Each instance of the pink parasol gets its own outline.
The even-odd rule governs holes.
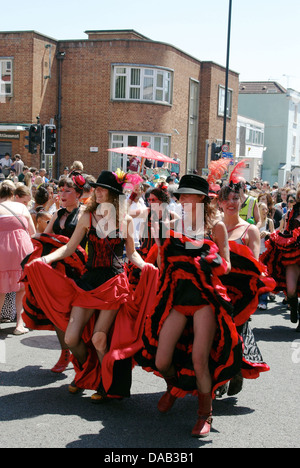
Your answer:
[[[147,142],[142,142],[140,147],[131,146],[129,147],[123,147],[108,149],[108,151],[124,154],[137,156],[142,158],[142,163],[144,159],[148,159],[166,162],[166,163],[179,164],[179,163],[175,161],[171,158],[166,156],[161,153],[154,150],[148,147],[149,143]]]

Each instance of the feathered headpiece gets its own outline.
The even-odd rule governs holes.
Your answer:
[[[132,190],[135,186],[140,184],[143,180],[142,177],[135,173],[126,173],[124,172],[119,168],[114,172],[113,173],[117,181],[120,185],[122,185],[123,189],[127,189]]]
[[[244,159],[237,163],[230,176],[229,183],[236,184],[240,183],[241,182],[245,182],[245,180],[242,174],[243,174],[242,168],[243,170],[246,166],[246,163],[247,159]]]
[[[209,195],[211,198],[219,196],[217,194],[220,190],[220,185],[216,184],[216,181],[222,179],[225,173],[228,169],[229,164],[230,160],[226,158],[221,158],[215,161],[211,161],[209,165],[208,164],[209,174],[207,178],[207,182],[209,183]]]
[[[209,174],[207,178],[207,182],[211,185],[211,184],[215,184],[217,180],[222,179],[223,176],[228,169],[228,168],[230,161],[228,158],[221,158],[215,161],[211,161],[209,165],[208,164]]]

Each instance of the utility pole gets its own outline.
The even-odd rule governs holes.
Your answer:
[[[228,83],[229,67],[230,47],[231,26],[231,20],[232,4],[232,0],[229,0],[229,6],[228,27],[227,48],[226,73],[225,90],[224,118],[223,131],[223,146],[226,142],[226,134],[227,114],[228,92]]]
[[[62,91],[62,63],[65,58],[65,52],[60,51],[56,53],[56,57],[58,61],[59,66],[58,71],[58,112],[56,117],[57,123],[57,134],[56,136],[57,140],[56,145],[57,167],[57,179],[59,179],[61,168],[60,169],[61,159],[60,161],[61,153],[61,113]]]

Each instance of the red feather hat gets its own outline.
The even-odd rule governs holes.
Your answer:
[[[230,176],[229,183],[237,184],[240,182],[245,182],[245,179],[242,174],[243,173],[242,168],[243,170],[246,166],[246,163],[247,159],[244,159],[237,163]]]
[[[215,161],[211,161],[208,167],[209,171],[209,174],[207,178],[207,182],[209,183],[209,196],[212,197],[217,197],[217,193],[220,189],[220,185],[216,184],[216,181],[222,179],[223,176],[228,169],[229,164],[230,160],[226,158],[221,158]]]

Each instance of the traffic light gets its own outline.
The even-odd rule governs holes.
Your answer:
[[[222,147],[217,145],[216,143],[212,143],[211,148],[211,161],[214,161],[220,159],[220,154],[222,150]]]
[[[56,150],[56,127],[55,125],[45,124],[44,127],[44,154],[49,155],[54,155]]]
[[[41,144],[42,134],[42,126],[39,124],[34,124],[36,125],[31,125],[29,128],[29,135],[25,137],[28,140],[29,144],[25,146],[31,154],[36,154],[37,152],[37,145]]]

